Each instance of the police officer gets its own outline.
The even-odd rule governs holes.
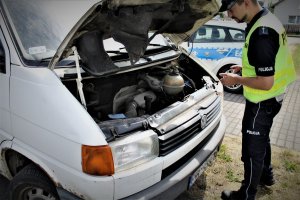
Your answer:
[[[229,85],[242,84],[246,101],[245,109],[242,124],[242,160],[244,164],[244,179],[238,191],[222,191],[221,199],[229,199],[248,200],[255,199],[258,184],[263,184],[269,186],[273,185],[274,181],[271,163],[271,150],[269,134],[273,121],[273,119],[280,110],[286,87],[296,79],[296,75],[292,59],[288,49],[286,34],[283,26],[277,18],[269,11],[261,7],[256,0],[222,0],[222,5],[219,12],[227,11],[229,17],[240,23],[247,22],[246,35],[246,39],[242,53],[242,68],[239,66],[233,66],[234,71],[236,72],[242,69],[242,77],[232,73],[221,73],[221,82],[225,85]]]

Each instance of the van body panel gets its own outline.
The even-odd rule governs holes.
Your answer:
[[[43,139],[43,134],[39,132],[43,130],[45,133],[60,137],[82,144],[94,146],[107,144],[100,129],[83,107],[67,90],[61,82],[52,71],[46,68],[26,68],[12,65],[11,72],[11,85],[10,89],[11,95],[11,109],[12,117],[13,135],[23,141],[31,142],[29,138],[23,133],[24,131],[29,132],[20,127],[26,124],[31,127],[31,135],[39,142],[38,138]],[[35,126],[37,130],[34,130]]]
[[[10,75],[10,62],[9,51],[5,41],[2,33],[0,29],[0,42],[3,48],[5,55],[5,63],[3,63],[2,70],[3,68],[5,72],[0,72],[0,123],[0,142],[6,139],[10,140],[13,136],[9,135],[11,129],[10,112],[10,102],[9,91],[9,87],[10,81],[9,83]]]

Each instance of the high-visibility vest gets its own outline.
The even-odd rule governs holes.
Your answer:
[[[249,41],[252,34],[257,28],[262,27],[269,27],[275,30],[279,35],[279,49],[276,55],[275,63],[275,67],[274,84],[270,90],[264,90],[254,89],[243,85],[245,99],[255,103],[275,97],[284,93],[287,86],[297,78],[292,57],[289,51],[287,41],[287,36],[284,28],[280,21],[272,14],[269,12],[256,21],[256,22],[251,28],[246,38],[245,44],[243,48],[242,55],[242,77],[256,77],[255,67],[250,65],[248,59],[248,53]]]

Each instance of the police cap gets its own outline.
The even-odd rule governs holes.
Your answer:
[[[236,0],[222,0],[222,4],[219,10],[219,12],[223,12],[230,9],[231,8],[233,8],[231,7],[235,5],[234,4],[238,1]]]

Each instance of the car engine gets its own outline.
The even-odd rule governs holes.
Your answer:
[[[83,81],[83,90],[86,96],[88,110],[97,121],[112,119],[118,119],[138,117],[145,115],[150,115],[167,106],[175,102],[176,101],[184,99],[185,95],[196,90],[194,81],[181,72],[183,70],[176,65],[170,64],[165,66],[156,66],[150,69],[126,74],[126,78],[117,75],[110,77],[111,82],[107,81],[103,83],[98,79],[88,79]],[[108,101],[107,96],[113,97]],[[108,95],[111,91],[114,94]],[[101,84],[102,89],[99,88]]]

